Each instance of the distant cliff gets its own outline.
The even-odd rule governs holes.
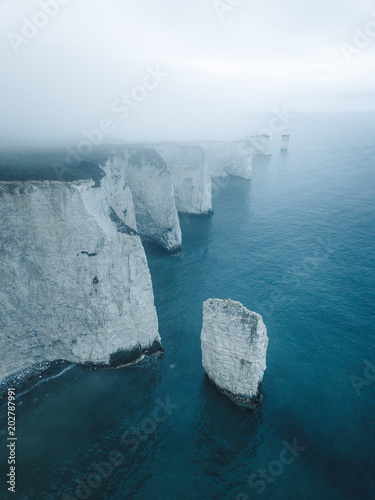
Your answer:
[[[207,167],[205,151],[199,146],[183,146],[176,144],[163,144],[157,146],[157,151],[165,160],[172,176],[174,186],[176,209],[181,213],[197,215],[204,215],[212,213],[212,203],[211,178]]]
[[[174,188],[172,177],[163,158],[154,149],[131,149],[113,152],[103,168],[113,184],[117,183],[119,179],[126,182],[132,193],[136,219],[139,233],[143,240],[154,242],[173,255],[181,252],[182,238],[178,215],[175,203]]]
[[[205,150],[208,173],[212,178],[219,177],[224,173],[249,180],[252,176],[252,170],[253,148],[251,144],[247,141],[209,141],[205,142],[200,142],[201,147]]]
[[[252,170],[253,148],[250,142],[246,141],[203,141],[179,143],[170,142],[166,143],[159,142],[140,144],[135,144],[138,148],[142,147],[154,148],[166,162],[167,167],[171,174],[174,188],[174,194],[177,211],[181,213],[197,215],[212,214],[212,179],[226,175],[231,175],[249,180],[252,176]]]

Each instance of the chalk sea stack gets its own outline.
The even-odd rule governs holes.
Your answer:
[[[201,334],[202,360],[204,369],[210,380],[224,393],[239,405],[254,408],[260,403],[261,397],[260,389],[266,367],[266,357],[268,342],[267,329],[260,315],[247,309],[239,302],[231,300],[210,299],[203,303],[203,325]]]
[[[282,135],[281,142],[281,150],[283,151],[287,151],[289,146],[289,142],[290,136],[288,135]]]

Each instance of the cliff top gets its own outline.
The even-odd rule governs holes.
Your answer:
[[[14,182],[56,180],[68,182],[91,179],[95,181],[95,185],[99,187],[101,179],[106,175],[99,165],[104,165],[108,158],[116,154],[120,157],[124,157],[123,151],[129,151],[130,155],[129,160],[135,166],[148,162],[161,168],[166,168],[165,163],[157,152],[153,149],[128,146],[120,145],[103,145],[98,147],[89,155],[83,157],[72,163],[67,162],[67,152],[64,148],[28,149],[18,149],[0,150],[0,181]]]

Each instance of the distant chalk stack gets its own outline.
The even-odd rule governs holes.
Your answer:
[[[281,150],[284,151],[288,151],[289,143],[290,136],[288,135],[282,135],[281,140]]]

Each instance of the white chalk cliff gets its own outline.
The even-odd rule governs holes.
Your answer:
[[[247,141],[208,141],[199,143],[203,148],[205,152],[208,171],[211,177],[214,178],[227,174],[239,177],[245,179],[251,179],[252,175],[252,161],[253,153],[252,144]]]
[[[120,176],[116,184],[109,175],[102,179],[100,187],[95,187],[92,180],[68,182],[50,181],[0,182],[0,349],[2,356],[0,367],[0,381],[38,363],[60,360],[97,365],[117,365],[137,359],[143,352],[150,353],[161,349],[157,318],[150,275],[143,246],[138,235],[131,193]]]
[[[210,299],[203,304],[203,325],[201,334],[202,362],[205,372],[213,383],[223,392],[240,405],[254,407],[260,402],[260,388],[266,366],[266,355],[268,343],[267,331],[261,316],[246,309],[241,303],[230,300]]]
[[[155,148],[165,161],[171,174],[174,187],[175,202],[178,212],[196,215],[212,214],[212,178],[218,178],[224,175],[231,175],[250,180],[252,176],[252,166],[253,150],[251,142],[247,141],[197,141],[199,142],[173,143],[148,143],[148,147]],[[139,143],[137,147],[143,147]]]
[[[265,134],[259,134],[261,135],[252,136],[247,138],[247,141],[252,145],[254,152],[254,154],[265,156],[270,156],[271,154],[271,138],[269,135]]]
[[[207,167],[204,150],[200,146],[180,145],[171,143],[155,145],[158,152],[164,159],[172,176],[174,187],[175,201],[178,212],[196,215],[203,215],[212,213],[211,180]]]
[[[177,254],[181,252],[182,238],[178,215],[175,203],[175,189],[172,181],[172,177],[163,158],[154,150],[150,149],[122,150],[112,156],[103,168],[114,184],[119,181],[125,180],[131,191],[133,200],[138,230],[142,239],[155,242],[171,254]]]
[[[125,364],[138,358],[143,354],[161,350],[151,279],[141,239],[153,241],[172,254],[181,252],[181,233],[178,212],[199,215],[212,213],[212,177],[224,174],[236,175],[247,179],[251,177],[251,150],[245,142],[212,142],[202,143],[161,143],[147,146],[121,145],[100,148],[85,163],[74,168],[62,166],[55,178],[65,180],[51,180],[50,156],[46,155],[43,168],[32,166],[41,159],[41,154],[19,168],[17,156],[14,182],[5,180],[12,176],[12,166],[0,170],[3,179],[0,183],[0,321],[2,361],[0,365],[0,381],[37,365],[58,360],[101,366]]]

